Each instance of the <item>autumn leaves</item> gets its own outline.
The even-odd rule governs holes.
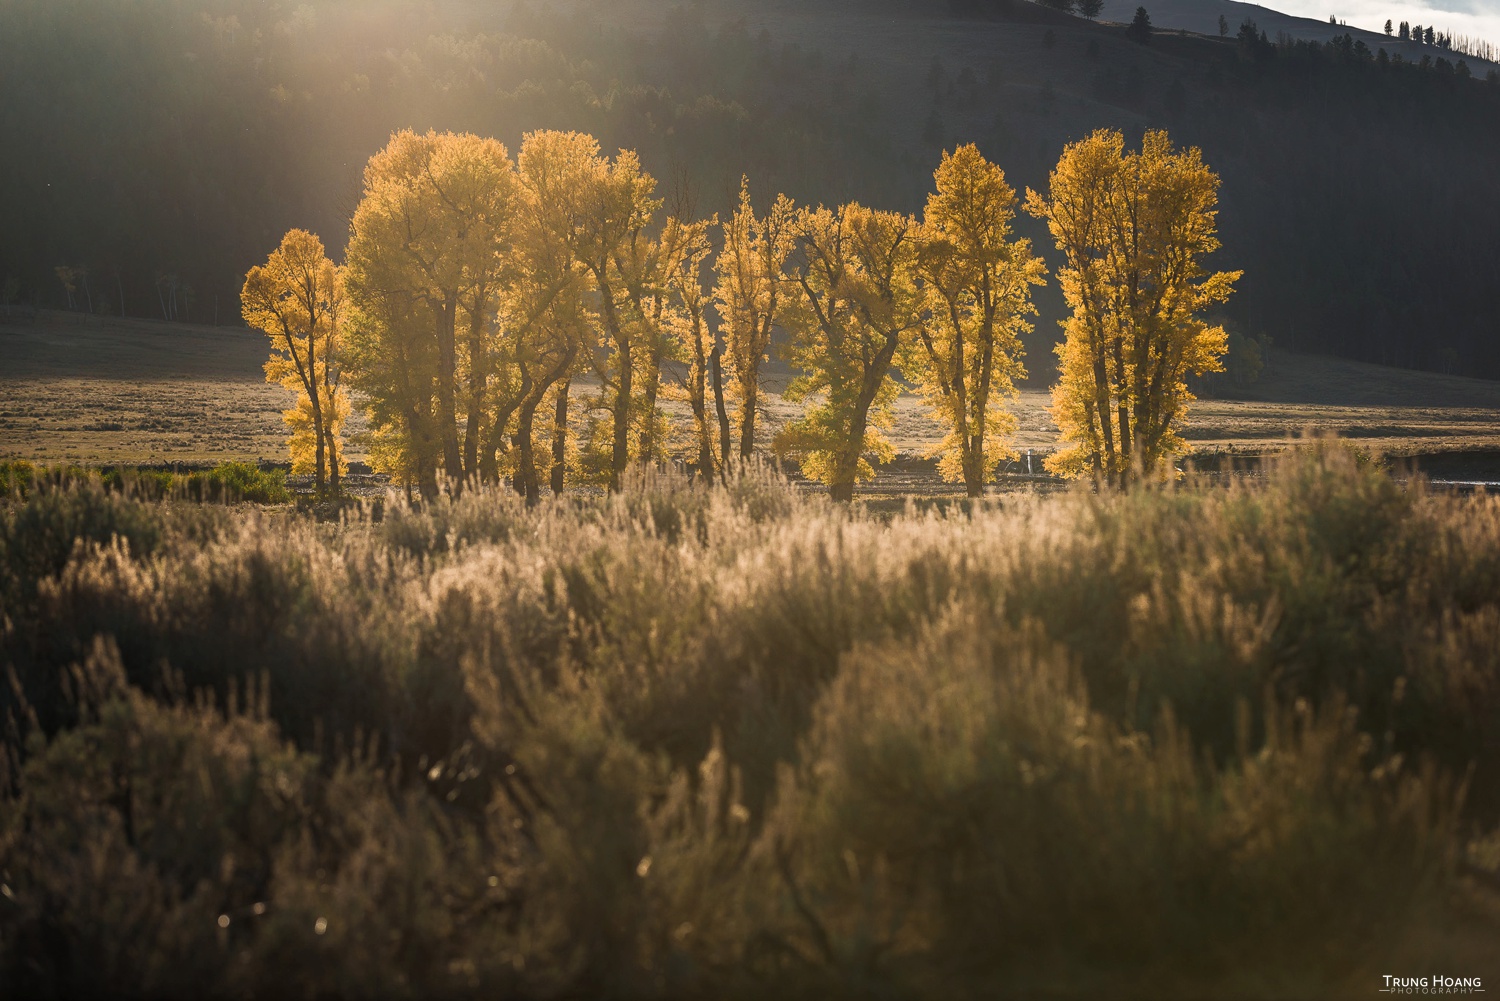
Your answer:
[[[500,143],[470,135],[402,132],[369,161],[343,270],[328,262],[315,238],[295,230],[245,284],[245,319],[273,339],[268,376],[299,391],[301,402],[289,413],[294,463],[336,481],[347,402],[338,375],[346,371],[369,418],[371,462],[431,495],[443,479],[510,480],[532,501],[572,480],[618,485],[630,464],[684,455],[708,476],[754,454],[773,331],[785,331],[781,354],[798,373],[784,393],[804,411],[772,435],[772,447],[844,500],[894,450],[885,437],[904,375],[948,432],[937,449],[942,474],[978,497],[1007,450],[1014,423],[1004,404],[1015,395],[1033,287],[1045,281],[1044,263],[1011,231],[1017,200],[1002,171],[969,145],[944,156],[922,218],[860,206],[799,207],[782,194],[758,216],[745,183],[730,218],[694,219],[683,203],[662,215],[655,182],[628,150],[607,158],[589,135],[555,132],[529,133],[514,162]],[[1195,312],[1227,295],[1231,275],[1203,278],[1196,260],[1213,248],[1215,179],[1194,150],[1175,152],[1163,133],[1149,134],[1141,152],[1126,154],[1119,134],[1101,132],[1064,152],[1047,196],[1029,192],[1028,209],[1047,219],[1068,263],[1061,277],[1071,310],[1055,407],[1068,447],[1053,464],[1058,471],[1124,478],[1130,469],[1152,470],[1178,450],[1186,371],[1214,368],[1224,337],[1195,319]],[[681,400],[692,417],[679,426],[664,402]],[[582,391],[582,414],[569,414],[575,382]]]
[[[322,241],[304,230],[291,230],[265,264],[249,270],[241,294],[243,316],[248,326],[265,332],[272,341],[271,355],[265,366],[266,379],[298,393],[296,404],[282,415],[291,433],[288,440],[294,473],[313,473],[318,491],[329,487],[336,492],[345,466],[341,446],[341,429],[350,412],[348,397],[340,383],[339,338],[345,311],[344,285],[340,270],[326,257]]]
[[[1224,330],[1201,322],[1198,313],[1227,299],[1241,272],[1205,274],[1200,259],[1219,247],[1215,232],[1218,177],[1203,163],[1199,149],[1174,150],[1166,132],[1148,131],[1139,152],[1126,152],[1120,133],[1101,131],[1067,148],[1051,176],[1048,196],[1028,192],[1027,210],[1045,219],[1068,264],[1059,276],[1071,313],[1059,351],[1061,378],[1053,393],[1053,412],[1066,446],[1047,461],[1051,470],[1070,475],[1089,475],[1124,486],[1132,476],[1156,471],[1187,448],[1178,433],[1191,397],[1185,375],[1223,370],[1219,360],[1228,346]]]

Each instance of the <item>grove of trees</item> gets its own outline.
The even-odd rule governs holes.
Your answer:
[[[294,461],[337,489],[348,401],[339,377],[345,371],[369,418],[371,464],[432,497],[443,482],[509,480],[532,503],[572,478],[619,489],[629,465],[690,454],[701,476],[714,477],[753,455],[774,331],[785,331],[779,354],[796,372],[782,395],[804,411],[770,435],[772,448],[843,501],[895,451],[886,437],[904,377],[947,433],[935,450],[943,477],[979,497],[1009,448],[1015,421],[1004,405],[1016,396],[1034,287],[1045,283],[1046,265],[1012,229],[1018,198],[1001,170],[970,144],[944,154],[922,218],[860,205],[798,206],[782,193],[757,215],[746,178],[730,219],[693,219],[691,199],[680,191],[669,210],[633,151],[607,156],[589,134],[555,131],[529,132],[514,161],[503,144],[473,134],[399,131],[368,163],[343,268],[329,262],[317,237],[297,229],[245,279],[245,321],[273,338],[267,377],[300,392],[288,415]],[[1068,265],[1061,276],[1070,311],[1053,409],[1069,448],[1054,458],[1054,470],[1124,483],[1132,471],[1151,475],[1185,448],[1177,433],[1191,397],[1184,376],[1218,370],[1226,335],[1197,316],[1225,299],[1238,273],[1203,276],[1199,258],[1214,249],[1217,179],[1196,149],[1175,150],[1164,132],[1148,132],[1140,152],[1125,153],[1122,134],[1103,130],[1065,150],[1046,195],[1028,191],[1029,213],[1046,219]],[[691,427],[680,426],[665,403],[674,397],[689,404]],[[582,388],[583,421],[569,420],[575,379]]]
[[[1060,277],[1071,310],[1065,342],[1058,347],[1061,376],[1055,391],[1053,413],[1068,446],[1048,459],[1049,468],[1074,475],[1087,471],[1123,485],[1133,473],[1152,470],[1187,447],[1177,433],[1190,394],[1184,377],[1218,370],[1228,344],[1225,330],[1200,321],[1198,314],[1226,300],[1241,272],[1205,274],[1200,259],[1219,246],[1215,233],[1218,179],[1195,149],[1175,150],[1165,131],[1147,131],[1140,152],[1125,152],[1121,133],[1102,130],[1066,149],[1051,177],[1049,195],[1029,194],[1028,210],[1046,220],[1068,264]]]

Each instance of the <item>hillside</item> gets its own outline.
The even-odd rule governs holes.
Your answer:
[[[527,129],[589,130],[608,148],[636,148],[666,193],[686,191],[703,214],[726,209],[744,173],[759,199],[781,190],[806,203],[853,200],[919,212],[942,148],[973,140],[1020,188],[1042,186],[1063,145],[1097,128],[1167,128],[1177,140],[1199,146],[1222,178],[1218,266],[1246,271],[1226,314],[1243,330],[1289,349],[1409,367],[1500,377],[1492,288],[1500,287],[1500,205],[1492,181],[1500,153],[1500,89],[1440,58],[1430,69],[1378,62],[1367,50],[1318,42],[1275,45],[1276,35],[1326,40],[1331,26],[1242,6],[1270,36],[1269,44],[1217,38],[1217,2],[1151,4],[1158,24],[1206,10],[1211,35],[1159,34],[1143,47],[1126,38],[1121,25],[1092,23],[1017,0],[951,5],[945,0],[824,0],[812,3],[706,0],[682,6],[661,0],[498,5],[476,1],[265,4],[242,0],[95,0],[71,4],[19,0],[0,6],[0,134],[28,155],[0,159],[0,285],[30,305],[65,306],[58,266],[75,268],[74,308],[199,322],[235,317],[241,276],[293,225],[314,229],[337,251],[359,192],[361,165],[396,127],[475,130],[516,146]],[[1042,292],[1028,361],[1036,386],[1048,385],[1061,303],[1054,286]],[[1017,226],[1057,263],[1043,229],[1024,216]]]
[[[1379,31],[1353,25],[1334,26],[1323,20],[1286,14],[1262,5],[1229,0],[1151,0],[1146,4],[1154,26],[1163,29],[1183,30],[1209,36],[1218,36],[1219,18],[1224,17],[1233,35],[1245,21],[1253,22],[1273,40],[1283,35],[1299,40],[1323,42],[1337,35],[1347,34],[1374,50],[1385,48],[1390,55],[1399,54],[1410,62],[1419,62],[1423,55],[1433,55],[1434,50],[1424,45],[1387,36]],[[1103,0],[1101,20],[1128,24],[1142,0]],[[1472,70],[1487,70],[1495,63],[1465,56]],[[1433,11],[1431,16],[1441,20],[1441,11]]]

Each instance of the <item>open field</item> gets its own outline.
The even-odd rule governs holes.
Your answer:
[[[34,317],[0,318],[0,458],[91,464],[206,464],[224,460],[283,461],[285,436],[280,415],[291,394],[264,382],[265,337],[239,328],[175,325],[43,311]],[[1186,436],[1200,455],[1252,456],[1278,449],[1302,431],[1333,432],[1369,450],[1418,460],[1440,476],[1489,479],[1500,475],[1500,383],[1278,352],[1269,375],[1243,390],[1244,400],[1200,400],[1193,408]],[[893,438],[903,459],[868,488],[882,493],[938,487],[922,455],[942,437],[917,398],[907,395],[900,401]],[[1024,458],[1006,471],[1025,472],[1024,452],[1045,453],[1055,445],[1057,430],[1048,413],[1046,389],[1027,386],[1015,404],[1020,426],[1014,443]],[[768,424],[774,428],[797,410],[779,396],[790,374],[774,364],[769,373]],[[349,457],[363,458],[356,446]]]

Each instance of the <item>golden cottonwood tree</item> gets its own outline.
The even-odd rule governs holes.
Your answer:
[[[712,250],[707,231],[718,224],[717,217],[695,222],[681,222],[674,216],[667,221],[663,242],[678,248],[671,258],[665,284],[673,300],[673,307],[666,322],[679,344],[688,366],[682,392],[692,412],[697,450],[697,466],[700,474],[711,478],[723,467],[728,445],[728,417],[724,405],[723,390],[715,366],[721,348],[716,334],[707,320],[708,294],[702,282],[703,265]],[[709,412],[711,392],[719,422],[715,424]]]
[[[1219,247],[1216,231],[1218,177],[1203,162],[1198,148],[1175,149],[1165,131],[1147,131],[1140,152],[1126,152],[1120,132],[1102,130],[1066,148],[1051,176],[1047,196],[1028,190],[1027,211],[1046,220],[1067,265],[1059,277],[1072,314],[1065,323],[1066,339],[1057,349],[1062,371],[1053,395],[1053,413],[1068,446],[1047,460],[1050,469],[1068,475],[1092,474],[1123,486],[1133,474],[1152,474],[1187,447],[1177,432],[1191,399],[1185,376],[1219,370],[1227,339],[1223,328],[1206,325],[1197,314],[1228,297],[1241,272],[1206,273],[1200,259]]]
[[[945,154],[935,174],[936,190],[926,204],[917,263],[925,295],[926,314],[902,352],[902,367],[948,432],[936,450],[941,457],[939,469],[946,481],[963,481],[969,496],[980,497],[999,460],[1010,455],[1005,440],[1015,429],[1015,418],[1003,406],[1015,393],[1014,380],[1024,375],[1020,334],[1030,330],[1031,286],[1045,283],[1045,264],[1031,252],[1029,241],[1010,237],[1017,198],[1000,168],[988,162],[972,143]]]
[[[724,326],[734,397],[739,408],[740,456],[747,459],[753,454],[756,411],[760,394],[760,371],[770,348],[772,331],[785,314],[788,291],[786,265],[796,245],[797,212],[792,200],[779,194],[764,217],[756,217],[750,199],[748,178],[742,177],[738,206],[733,216],[722,226],[724,244],[715,261],[717,280],[714,292],[716,308]]]
[[[827,484],[834,500],[849,501],[856,482],[875,475],[867,453],[888,461],[894,450],[880,432],[894,421],[892,406],[900,388],[891,377],[892,362],[901,343],[920,322],[922,299],[916,269],[919,224],[913,217],[850,204],[837,209],[803,209],[797,217],[798,257],[791,274],[800,293],[787,315],[791,336],[786,357],[804,372],[789,384],[785,398],[805,403],[804,415],[780,430],[774,443],[777,453],[797,457],[806,475]]]
[[[662,448],[670,434],[670,421],[658,407],[664,361],[679,355],[684,343],[673,333],[681,314],[677,289],[672,280],[680,276],[689,242],[696,234],[692,224],[669,216],[658,237],[640,233],[617,256],[617,266],[635,309],[634,318],[639,328],[637,339],[640,373],[640,397],[636,417],[639,435],[635,458],[643,463],[660,460]]]
[[[356,346],[360,387],[371,401],[371,416],[377,432],[407,451],[406,461],[426,492],[435,491],[437,468],[456,479],[491,471],[503,428],[493,427],[494,393],[491,380],[496,358],[494,319],[508,261],[518,193],[515,170],[502,143],[466,134],[400,132],[365,167],[365,191],[352,220],[346,280],[358,316]]]
[[[543,469],[550,464],[553,493],[562,492],[566,447],[568,391],[571,378],[584,368],[594,349],[597,315],[587,302],[593,290],[589,273],[575,255],[574,237],[588,206],[579,196],[596,166],[594,150],[567,133],[544,132],[527,135],[517,158],[524,210],[517,234],[509,285],[502,299],[501,317],[507,340],[505,356],[516,372],[517,386],[512,397],[517,423],[512,440],[516,455],[516,487],[533,505],[539,499]],[[535,415],[550,395],[554,406],[553,447],[549,463],[540,462],[535,446]]]
[[[585,134],[541,131],[527,135],[525,146],[549,147],[555,169],[547,188],[572,255],[592,278],[603,329],[605,357],[596,360],[595,368],[605,388],[611,418],[608,479],[611,489],[618,489],[630,459],[630,433],[636,408],[634,376],[642,354],[648,351],[644,306],[654,274],[648,264],[645,232],[661,201],[653,197],[656,181],[642,170],[635,152],[621,150],[613,161],[601,156],[597,140]]]
[[[342,271],[327,258],[322,240],[298,228],[288,232],[264,264],[250,268],[241,293],[242,311],[246,324],[267,334],[272,343],[271,355],[265,366],[266,379],[299,393],[296,403],[282,415],[292,432],[288,440],[294,472],[313,472],[318,491],[330,485],[336,492],[344,466],[341,449],[341,430],[351,408],[340,382],[340,336],[344,310],[344,284]]]

